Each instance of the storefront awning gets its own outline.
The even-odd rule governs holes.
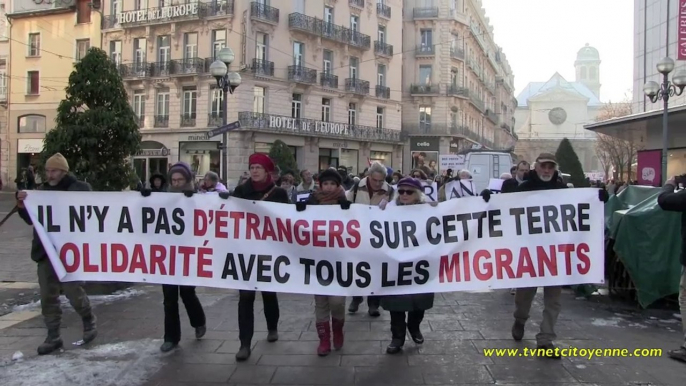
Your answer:
[[[596,123],[585,125],[584,128],[594,132],[638,143],[648,143],[649,132],[653,135],[662,135],[662,119],[663,109],[634,114],[618,118],[614,118]],[[686,105],[679,105],[668,109],[668,123],[670,130],[670,137],[673,137],[673,130],[682,130],[686,125]]]

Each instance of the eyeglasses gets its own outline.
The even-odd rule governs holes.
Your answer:
[[[413,175],[413,178],[421,178],[421,176],[419,175]]]
[[[403,195],[413,195],[414,193],[414,191],[410,190],[397,190],[398,194]]]

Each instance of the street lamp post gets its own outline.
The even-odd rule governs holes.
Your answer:
[[[662,147],[661,170],[661,181],[663,186],[667,178],[668,144],[668,104],[670,97],[681,95],[686,85],[686,72],[682,71],[677,72],[673,77],[671,83],[667,77],[674,69],[674,61],[668,57],[664,57],[657,65],[657,70],[662,74],[663,78],[662,84],[652,81],[646,82],[644,86],[644,93],[650,99],[653,104],[662,99],[663,103],[663,132]]]
[[[222,125],[226,127],[228,116],[228,103],[227,92],[232,95],[236,88],[240,85],[242,80],[240,74],[228,71],[230,64],[234,61],[235,57],[234,53],[230,48],[226,47],[220,50],[217,54],[217,59],[209,67],[211,75],[217,80],[217,85],[222,91]],[[228,131],[224,131],[222,135],[222,180],[226,185],[228,181]]]

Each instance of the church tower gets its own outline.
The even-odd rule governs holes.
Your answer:
[[[588,43],[578,51],[575,63],[576,77],[576,81],[586,85],[600,100],[600,66],[601,62],[598,50],[592,47]]]

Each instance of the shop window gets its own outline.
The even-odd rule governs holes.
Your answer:
[[[18,133],[42,133],[46,132],[46,120],[45,116],[39,115],[25,115],[18,118]]]
[[[189,164],[197,180],[201,180],[208,171],[212,171],[218,174],[221,174],[221,152],[217,148],[217,142],[180,142],[179,145],[180,160]]]

